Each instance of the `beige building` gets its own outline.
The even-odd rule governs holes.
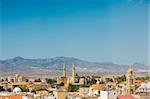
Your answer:
[[[66,75],[66,65],[64,63],[63,68],[63,75],[57,78],[57,83],[60,84],[60,83],[64,83],[65,86],[68,86],[70,84],[74,84],[76,80],[76,74],[75,76],[76,72],[75,74],[75,68],[74,64],[72,64],[71,75],[72,76],[68,77]]]
[[[86,83],[86,81],[85,77],[82,77],[79,79],[79,83],[82,84],[82,85]]]
[[[127,72],[126,77],[126,93],[129,94],[134,94],[135,92],[135,74],[132,68],[130,67]]]
[[[72,66],[71,73],[70,82],[71,84],[75,83],[75,67],[73,63]]]
[[[83,87],[79,88],[79,93],[85,95],[87,95],[89,92],[89,88],[87,87]]]
[[[56,98],[57,99],[66,99],[67,97],[67,92],[65,91],[54,91],[53,93]]]
[[[15,76],[10,76],[6,79],[8,79],[8,82],[13,83],[19,83],[27,81],[26,80],[26,78],[25,77],[18,74],[13,75]]]
[[[57,78],[57,82],[58,84],[63,83],[65,84],[63,85],[67,85],[68,83],[68,77],[66,75],[66,64],[63,64],[63,75],[62,76]]]

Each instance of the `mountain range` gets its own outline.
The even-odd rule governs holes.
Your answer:
[[[26,59],[22,57],[18,56],[12,59],[0,60],[0,75],[4,76],[5,75],[13,75],[11,74],[16,73],[23,74],[29,76],[34,76],[34,75],[38,76],[42,75],[57,76],[62,74],[62,69],[63,64],[66,64],[67,68],[67,72],[69,76],[70,73],[72,64],[74,64],[76,68],[76,72],[80,75],[105,75],[120,74],[125,73],[129,67],[129,65],[121,65],[110,62],[99,63],[97,62],[91,62],[71,57],[64,57],[46,58],[30,59]],[[132,68],[138,73],[147,73],[148,75],[149,70],[149,66],[139,63],[134,63],[133,65],[132,63]]]

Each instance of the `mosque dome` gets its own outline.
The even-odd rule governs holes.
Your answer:
[[[19,87],[15,87],[13,90],[13,93],[18,94],[22,92],[22,91]]]

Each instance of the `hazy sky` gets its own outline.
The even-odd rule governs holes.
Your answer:
[[[65,56],[74,57],[82,59],[91,61],[104,62],[113,62],[121,64],[131,64],[135,62],[148,63],[148,12],[149,0],[0,0],[0,59],[4,59],[11,58],[17,56],[21,56],[27,58],[40,58],[45,57],[47,58],[59,56]]]

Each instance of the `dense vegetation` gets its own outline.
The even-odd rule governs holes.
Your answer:
[[[124,75],[122,76],[116,77],[115,80],[117,83],[125,82],[126,80],[126,76]]]

